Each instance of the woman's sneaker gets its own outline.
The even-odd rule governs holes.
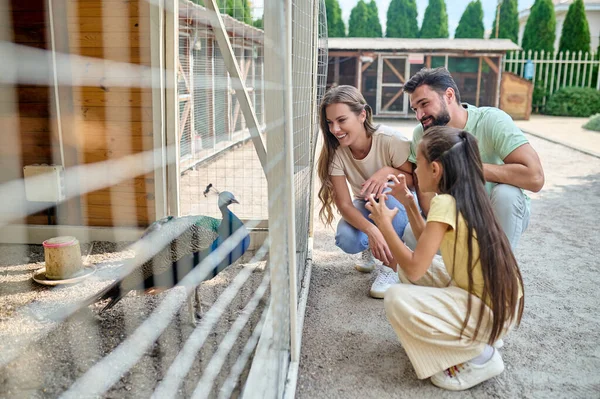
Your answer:
[[[449,390],[458,391],[468,389],[500,374],[504,371],[504,363],[498,351],[494,349],[494,352],[490,360],[481,365],[470,362],[466,362],[449,368],[441,372],[434,374],[431,378],[431,382],[438,387]]]
[[[366,249],[361,253],[360,258],[355,265],[355,269],[361,272],[365,273],[369,273],[374,270],[377,265],[376,261],[370,249]]]
[[[399,282],[398,274],[389,267],[385,266],[381,266],[377,271],[377,275],[371,287],[370,292],[371,297],[379,299],[383,299],[386,291],[391,285],[400,283]]]

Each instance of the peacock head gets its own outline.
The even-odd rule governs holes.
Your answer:
[[[235,197],[232,193],[227,191],[224,191],[219,194],[218,203],[219,208],[227,207],[228,206],[233,203],[239,203]]]

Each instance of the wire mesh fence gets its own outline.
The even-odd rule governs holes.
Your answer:
[[[299,292],[274,280],[270,239],[265,239],[266,229],[278,231],[291,217],[297,227],[282,242],[292,256],[276,265],[288,282],[302,283],[308,255],[314,156],[318,127],[317,105],[324,92],[327,73],[327,33],[324,1],[291,1],[293,30],[272,21],[270,35],[290,38],[291,47],[278,48],[266,41],[262,21],[271,11],[258,2],[134,0],[42,0],[28,1],[0,0],[0,53],[6,61],[0,68],[0,116],[8,127],[3,148],[0,197],[7,204],[0,217],[0,396],[99,397],[236,397],[244,394],[257,345],[265,340],[264,331],[285,327],[278,334],[296,338],[294,312],[269,313],[272,303],[297,303]],[[45,277],[48,260],[41,241],[58,236],[77,237],[81,271],[55,280]],[[274,149],[268,166],[259,145],[267,137],[267,97],[289,89],[292,125],[271,119],[271,132],[292,137],[291,146]],[[266,78],[265,55],[284,51],[291,62],[278,65],[290,75],[286,88]],[[281,159],[292,159],[291,179],[268,182],[275,190],[268,194],[266,177]],[[24,177],[23,167],[36,163],[43,169],[57,169],[55,186],[48,174]],[[281,208],[276,216],[267,211],[271,205],[283,199],[294,206]],[[57,190],[56,200],[48,201],[39,192]],[[289,372],[284,361],[271,377]],[[291,196],[276,188],[290,183]],[[288,342],[283,356],[295,357]],[[179,209],[178,214],[167,216],[169,209]],[[216,3],[220,17],[210,12]],[[231,191],[239,204],[225,194]]]

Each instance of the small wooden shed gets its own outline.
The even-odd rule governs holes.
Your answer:
[[[346,84],[353,85],[359,88],[373,109],[376,116],[391,117],[408,117],[412,115],[409,104],[408,96],[403,91],[404,83],[423,67],[435,67],[444,66],[449,69],[459,88],[462,101],[479,106],[498,106],[502,64],[502,58],[507,51],[520,50],[519,46],[506,39],[408,39],[386,38],[330,38],[328,42],[329,46],[329,61],[328,86]]]

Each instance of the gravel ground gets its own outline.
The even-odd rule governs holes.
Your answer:
[[[385,315],[382,301],[370,298],[368,292],[371,276],[354,271],[352,258],[333,246],[335,232],[320,225],[315,228],[312,280],[305,319],[299,377],[296,394],[298,398],[413,398],[471,397],[482,398],[600,398],[600,320],[597,315],[600,304],[600,269],[596,252],[600,245],[598,230],[600,198],[600,159],[528,135],[531,143],[540,155],[545,169],[546,183],[542,192],[532,195],[532,219],[516,253],[525,282],[526,305],[521,327],[510,333],[501,352],[507,368],[503,374],[464,393],[451,393],[436,388],[427,380],[418,380],[407,357]]]
[[[101,305],[93,305],[77,313],[66,321],[59,323],[43,318],[50,312],[87,297],[101,289],[112,281],[111,276],[116,268],[135,255],[126,243],[95,242],[87,262],[97,266],[97,273],[78,284],[50,287],[37,284],[31,278],[34,271],[44,266],[43,249],[40,245],[0,245],[0,397],[15,398],[56,398],[68,389],[95,364],[124,342],[149,316],[169,292],[175,291],[182,300],[186,295],[181,287],[155,295],[129,294],[115,307],[100,315]],[[210,359],[238,316],[261,282],[265,268],[265,262],[248,264],[252,254],[247,253],[242,260],[199,287],[200,296],[205,313],[242,269],[252,268],[250,276],[211,331],[177,392],[176,397],[190,397]],[[184,304],[155,343],[142,353],[135,365],[121,376],[102,397],[143,398],[150,396],[159,382],[163,379],[173,361],[194,330],[188,308]],[[210,396],[215,396],[259,320],[264,304],[262,300],[224,362],[223,373],[218,375]],[[89,253],[90,244],[81,244],[82,254]]]

